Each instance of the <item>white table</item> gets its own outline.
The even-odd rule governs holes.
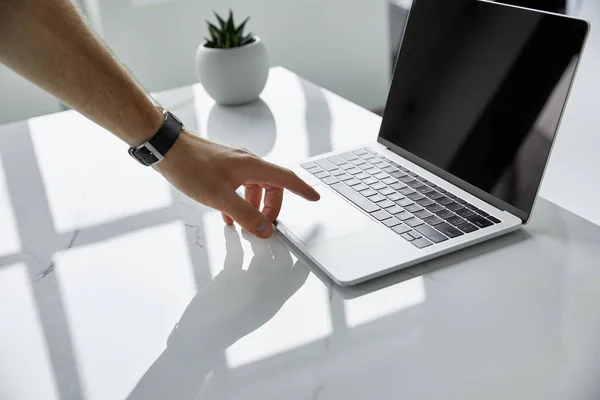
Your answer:
[[[124,144],[72,111],[0,127],[0,399],[7,399],[176,399],[211,398],[220,399],[552,399],[597,399],[600,346],[600,228],[540,198],[531,224],[519,232],[352,289],[339,289],[293,257],[277,237],[264,241],[250,240],[237,229],[225,228],[218,213],[194,203],[169,187],[159,175],[128,158]],[[274,161],[292,163],[321,152],[356,145],[376,138],[380,118],[303,80],[286,69],[271,69],[269,82],[260,102],[237,108],[216,108],[199,85],[160,93],[159,100],[202,136],[247,148]],[[98,158],[75,149],[96,147]],[[165,352],[170,333],[179,320],[179,324]]]

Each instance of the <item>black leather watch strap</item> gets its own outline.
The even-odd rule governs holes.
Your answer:
[[[180,120],[171,113],[163,109],[165,117],[164,121],[154,136],[149,140],[134,148],[129,148],[129,154],[139,162],[146,166],[150,166],[162,160],[167,152],[171,149],[184,127]]]

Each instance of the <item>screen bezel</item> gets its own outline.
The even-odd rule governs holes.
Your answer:
[[[485,0],[473,0],[479,2],[501,7],[509,7],[519,9],[525,12],[539,13],[569,20],[574,24],[585,24],[585,34],[581,44],[580,54],[575,65],[572,78],[567,91],[565,103],[561,109],[556,130],[552,140],[549,153],[536,192],[535,200],[529,212],[522,210],[479,188],[435,165],[423,159],[395,144],[383,138],[380,131],[378,137],[377,142],[385,146],[393,152],[449,182],[501,210],[504,210],[520,218],[525,224],[528,223],[535,207],[539,193],[556,140],[556,137],[560,128],[566,107],[581,60],[590,29],[590,23],[586,20],[566,15],[537,10]],[[404,32],[397,58],[398,61],[402,52],[402,43],[406,37]],[[411,6],[404,31],[407,29],[410,19]],[[415,3],[420,0],[413,0],[413,8]],[[396,71],[396,64],[393,70]],[[392,86],[394,81],[392,76]],[[385,118],[385,108],[383,114]]]

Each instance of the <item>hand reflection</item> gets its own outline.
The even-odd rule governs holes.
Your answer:
[[[242,269],[244,254],[239,235],[234,227],[224,226],[227,252],[223,270],[211,281],[200,289],[189,304],[168,339],[167,348],[148,370],[130,394],[129,399],[193,399],[198,395],[205,377],[210,373],[213,364],[225,349],[269,321],[285,303],[305,282],[310,271],[299,262],[295,263],[285,245],[276,236],[265,241],[244,233],[244,238],[250,242],[254,254],[247,270]]]

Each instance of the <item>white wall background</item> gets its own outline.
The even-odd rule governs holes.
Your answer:
[[[281,65],[367,108],[378,109],[384,106],[390,79],[388,11],[387,0],[125,0],[76,0],[88,15],[91,24],[104,38],[117,55],[147,89],[153,92],[187,85],[197,82],[193,64],[196,48],[206,34],[205,18],[213,20],[212,9],[224,15],[232,7],[240,23],[247,15],[252,17],[247,27],[262,38],[269,52],[272,65]],[[58,111],[59,102],[0,65],[0,124]]]
[[[269,52],[272,65],[281,65],[367,108],[379,108],[384,105],[389,83],[389,44],[386,0],[134,0],[86,0],[86,9],[98,9],[98,15],[93,19],[100,21],[102,35],[115,52],[149,90],[154,91],[191,84],[196,81],[193,65],[195,50],[206,34],[205,19],[214,20],[212,9],[224,15],[232,7],[240,23],[247,15],[252,17],[247,27],[262,38]]]

